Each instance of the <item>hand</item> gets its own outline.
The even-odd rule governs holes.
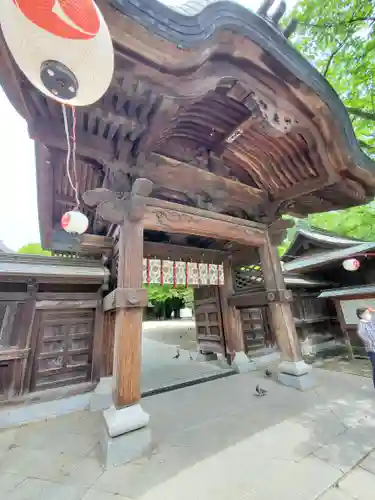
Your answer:
[[[371,308],[373,307],[369,307],[367,308],[369,312],[374,313],[375,311],[375,309]]]

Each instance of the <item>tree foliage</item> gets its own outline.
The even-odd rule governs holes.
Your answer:
[[[375,7],[375,0],[300,0],[290,15],[299,20],[299,28],[292,42],[301,52],[327,79],[339,95],[346,107],[351,118],[354,130],[361,146],[368,155],[375,156]]]
[[[39,243],[30,243],[28,244],[23,246],[16,252],[20,254],[38,255],[51,256],[51,252],[43,249]]]
[[[362,149],[371,156],[375,158],[375,0],[300,0],[292,11],[290,16],[299,20],[299,28],[292,40],[297,49],[306,57],[329,82],[341,98],[350,116],[355,133]],[[375,204],[371,203],[364,206],[326,213],[314,214],[303,220],[295,219],[296,227],[288,231],[287,237],[279,248],[280,256],[287,250],[297,227],[302,224],[330,231],[340,235],[375,242]]]
[[[179,318],[181,309],[184,307],[193,307],[193,290],[194,289],[179,285],[175,287],[168,285],[160,285],[152,284],[147,287],[149,300],[154,307],[154,312],[158,318],[170,319],[173,312],[175,318]]]
[[[150,302],[154,304],[164,302],[168,299],[179,299],[183,301],[184,305],[189,306],[193,303],[193,292],[192,288],[187,288],[184,286],[177,285],[176,287],[169,285],[158,285],[152,284],[147,287],[148,291],[148,295]]]
[[[345,210],[335,211],[327,213],[316,214],[309,216],[308,220],[311,226],[321,228],[341,235],[366,241],[375,241],[375,208],[373,204],[356,207]]]

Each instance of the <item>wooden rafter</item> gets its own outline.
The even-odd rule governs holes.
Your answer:
[[[267,21],[236,6],[230,6],[234,17],[241,15],[241,30],[234,32],[227,30],[220,3],[195,19],[197,34],[215,30],[215,36],[203,39],[189,46],[189,25],[178,26],[181,21],[166,6],[142,10],[143,0],[131,10],[127,2],[99,0],[98,4],[111,30],[115,48],[115,74],[108,92],[95,104],[77,110],[77,158],[94,168],[100,164],[101,174],[90,179],[85,170],[80,179],[80,192],[102,186],[104,177],[107,186],[125,196],[137,178],[144,177],[154,182],[153,197],[233,215],[239,218],[270,222],[284,213],[304,215],[315,211],[335,209],[365,202],[373,196],[375,187],[375,165],[358,153],[350,126],[340,127],[347,119],[340,103],[327,84],[284,40],[276,13],[272,30]],[[18,110],[27,120],[31,137],[52,150],[65,151],[66,145],[60,105],[45,97],[20,75],[0,38],[3,88]],[[40,210],[43,242],[69,203],[63,164],[53,155],[54,193],[48,193],[43,176],[38,173],[39,204],[52,212],[50,223]],[[90,214],[91,231],[103,231],[105,226]],[[215,27],[206,12],[215,10]],[[173,23],[167,24],[160,17],[162,10]],[[163,39],[158,31],[161,25],[165,26]],[[176,43],[176,37],[185,37],[182,44]],[[181,50],[185,43],[189,50]]]

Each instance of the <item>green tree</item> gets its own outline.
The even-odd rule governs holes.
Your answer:
[[[340,235],[367,241],[375,241],[375,208],[373,202],[371,204],[333,212],[316,214],[309,216],[308,220],[311,225],[312,226],[324,229],[336,233]]]
[[[51,256],[51,252],[43,249],[39,243],[30,243],[28,244],[23,246],[16,252],[20,254],[38,255]]]
[[[343,101],[351,118],[354,130],[361,147],[371,156],[375,156],[375,4],[374,0],[300,0],[290,15],[299,21],[299,28],[291,41],[300,51],[327,79]]]
[[[147,285],[149,300],[155,308],[156,314],[159,318],[164,317],[167,319],[171,318],[173,311],[175,319],[180,317],[180,310],[185,306],[192,307],[193,301],[193,289],[180,285],[174,287],[170,285],[158,285],[152,284],[148,286]]]
[[[290,17],[298,19],[299,27],[291,41],[296,47],[317,69],[329,82],[336,91],[346,107],[359,143],[363,150],[371,156],[375,156],[375,0],[300,0],[292,11]],[[369,205],[331,212],[311,215],[304,223],[345,236],[366,240],[375,240],[375,206],[371,202]],[[280,256],[287,249],[293,236],[293,230],[289,230],[287,238],[279,248]],[[296,218],[296,228],[300,222]]]

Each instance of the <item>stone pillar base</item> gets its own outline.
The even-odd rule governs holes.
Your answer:
[[[108,409],[112,404],[112,377],[102,377],[99,382],[95,389],[91,395],[89,406],[89,411],[96,411]]]
[[[244,351],[240,351],[242,352],[237,352],[233,361],[232,366],[236,371],[238,373],[247,373],[253,371],[257,369],[256,363],[247,356]]]
[[[198,361],[210,362],[211,361],[217,361],[218,359],[218,357],[216,353],[210,353],[198,352],[196,357],[195,360]]]
[[[144,455],[150,452],[152,444],[150,428],[146,427],[149,421],[149,415],[141,408],[140,403],[120,409],[116,409],[112,407],[103,412],[104,420],[105,424],[100,442],[103,462],[105,467],[110,467],[123,465]]]
[[[222,353],[218,353],[217,356],[217,361],[214,363],[221,368],[226,369],[230,369],[231,367],[231,366],[228,360],[227,356],[226,356]]]
[[[296,362],[286,361],[281,362],[279,366],[279,370],[278,379],[281,384],[288,386],[293,387],[301,391],[308,390],[314,387],[316,383],[311,366],[308,365],[302,360]]]
[[[100,441],[101,454],[102,462],[105,468],[121,466],[139,458],[151,452],[152,447],[151,430],[147,427],[113,438],[109,436],[107,429],[103,428],[103,434]]]

